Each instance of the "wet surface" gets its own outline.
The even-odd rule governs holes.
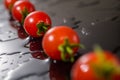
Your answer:
[[[80,49],[77,56],[78,57],[83,54],[87,52],[92,50],[93,45],[98,44],[104,49],[106,49],[112,51],[117,55],[120,56],[120,0],[109,0],[109,3],[108,0],[50,0],[30,0],[35,6],[37,10],[42,10],[48,13],[50,16],[52,20],[52,26],[62,25],[66,25],[70,26],[79,34],[81,41],[81,43],[85,45],[87,47],[84,50]],[[23,28],[15,21],[11,19],[9,14],[4,7],[1,0],[0,5],[0,80],[66,80],[66,79],[70,80],[70,73],[72,65],[71,63],[64,63],[59,61],[51,60],[46,56],[42,49],[41,44],[41,38],[37,39],[34,39],[28,36],[25,32]]]

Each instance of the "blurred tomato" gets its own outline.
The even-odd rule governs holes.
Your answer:
[[[4,6],[5,6],[7,10],[11,12],[13,6],[16,1],[19,1],[17,0],[4,0]]]
[[[92,51],[94,52],[90,52],[84,55],[77,60],[73,67],[71,72],[72,74],[71,73],[72,77],[72,80],[120,80],[120,66],[119,62],[120,62],[117,57],[110,52],[108,51],[96,52]]]
[[[34,6],[30,1],[26,0],[19,0],[21,1],[17,1],[14,5],[12,9],[12,14],[13,18],[23,24],[24,22],[25,17],[31,12],[35,11],[35,7]]]

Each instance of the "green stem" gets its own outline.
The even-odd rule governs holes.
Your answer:
[[[69,61],[73,62],[74,60],[74,56],[73,55],[74,53],[73,48],[77,48],[80,47],[80,44],[71,44],[68,39],[65,39],[63,44],[59,45],[58,49],[61,53],[61,59],[64,61]]]
[[[22,15],[21,24],[23,25],[24,24],[24,20],[29,13],[28,9],[25,7],[21,13]]]
[[[41,36],[42,34],[40,33],[45,33],[48,29],[49,28],[49,24],[45,24],[44,22],[40,22],[37,24],[38,32],[37,30],[37,35]]]
[[[110,61],[106,59],[105,54],[106,54],[99,46],[95,46],[94,53],[97,55],[98,61],[97,63],[92,63],[93,70],[94,70],[98,77],[106,78],[104,79],[106,80],[111,80],[111,76],[115,71],[116,73],[117,65]]]
[[[46,32],[48,28],[45,26],[43,26],[43,28]]]
[[[66,50],[70,56],[71,55],[73,54],[73,49],[72,51],[71,47],[66,46]]]
[[[64,53],[62,51],[61,55],[61,59],[64,61],[68,61],[64,58],[66,57]]]

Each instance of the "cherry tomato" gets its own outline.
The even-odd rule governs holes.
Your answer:
[[[12,10],[12,14],[13,18],[23,24],[24,22],[25,17],[31,12],[35,11],[35,7],[34,6],[30,1],[26,0],[19,0],[21,1],[17,1],[13,6]]]
[[[44,50],[47,55],[53,59],[58,60],[69,61],[67,60],[73,61],[73,55],[77,52],[79,44],[80,44],[80,41],[78,36],[76,32],[71,28],[67,26],[58,26],[54,27],[48,30],[44,36],[42,41],[42,45]]]
[[[11,13],[11,10],[15,2],[19,0],[4,0],[4,4],[7,10],[9,10]]]
[[[40,11],[35,11],[31,13],[25,18],[24,24],[24,28],[25,30],[30,36],[35,37],[39,37],[43,36],[46,31],[51,27],[51,20],[49,16],[44,12]]]
[[[94,51],[92,52],[90,52],[80,57],[75,63],[72,68],[71,75],[72,80],[120,80],[120,67],[118,58],[110,52],[108,51],[103,51],[99,53]]]

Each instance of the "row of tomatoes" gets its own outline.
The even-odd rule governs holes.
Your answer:
[[[42,47],[45,53],[51,58],[56,60],[69,61],[73,62],[74,60],[74,55],[78,50],[78,49],[80,46],[80,40],[78,35],[74,30],[67,26],[60,26],[52,27],[51,28],[52,24],[50,17],[45,12],[41,11],[37,11],[32,3],[28,0],[4,0],[5,5],[8,10],[12,15],[12,17],[20,23],[23,27],[27,34],[31,36],[32,37],[43,37],[42,39],[42,43],[39,44],[43,46]],[[71,71],[71,79],[74,80],[120,80],[120,62],[118,58],[109,51],[102,50],[98,47],[92,52],[88,52],[90,53],[85,54],[78,59],[73,66],[72,70]]]

